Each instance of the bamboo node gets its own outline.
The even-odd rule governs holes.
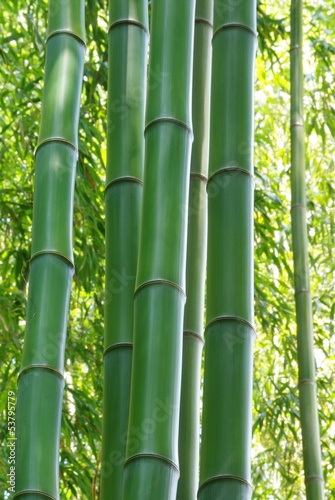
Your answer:
[[[315,386],[316,385],[315,381],[314,381],[311,379],[302,379],[298,384],[298,388],[300,388],[300,386],[305,385],[311,385]]]
[[[209,21],[209,20],[205,18],[198,17],[196,18],[195,19],[195,23],[199,23],[207,25],[211,28],[213,28],[213,23]]]
[[[236,22],[230,22],[232,23],[227,23],[223,24],[217,28],[213,35],[212,42],[214,39],[214,38],[218,33],[219,32],[226,29],[235,28],[240,28],[249,32],[250,33],[257,39],[257,32],[256,32],[250,27],[244,24]]]
[[[145,287],[149,285],[162,284],[168,285],[172,287],[177,289],[184,297],[186,300],[186,294],[182,287],[176,283],[166,279],[153,279],[144,282],[141,284],[135,289],[134,296],[135,297],[139,291],[140,291]]]
[[[293,122],[295,123],[291,123],[290,127],[293,128],[297,127],[301,127],[304,128],[304,123],[302,122]]]
[[[306,209],[306,206],[301,204],[292,204],[291,207],[291,212],[294,209],[298,208],[299,209]]]
[[[23,490],[17,493],[16,492],[12,498],[13,500],[23,495],[27,495],[27,494],[31,495],[36,494],[34,495],[39,495],[43,497],[46,497],[52,500],[57,500],[57,498],[50,494],[39,490],[34,489],[31,489],[27,490]]]
[[[299,45],[294,45],[290,47],[290,52],[296,50],[302,49],[303,48]]]
[[[305,481],[306,483],[310,481],[319,481],[323,483],[324,483],[324,478],[322,476],[316,475],[311,475],[306,477],[305,476]]]
[[[206,328],[206,333],[210,326],[215,323],[225,321],[236,321],[240,323],[242,323],[249,327],[253,332],[254,335],[256,335],[255,327],[252,323],[245,319],[240,317],[231,315],[226,315],[228,316],[219,316],[212,319],[207,323]]]
[[[294,294],[296,296],[300,294],[309,294],[309,295],[311,294],[310,290],[304,289],[300,289],[302,290],[296,290]]]
[[[50,137],[41,141],[37,146],[34,153],[34,155],[35,157],[37,153],[40,148],[41,147],[46,144],[52,142],[61,142],[66,144],[72,147],[75,151],[78,159],[79,155],[78,149],[76,145],[70,141],[64,138],[60,137]]]
[[[190,178],[197,178],[207,183],[208,181],[208,180],[207,176],[204,175],[200,173],[196,172],[190,172]]]
[[[251,483],[246,479],[240,476],[238,476],[230,474],[220,474],[222,475],[217,475],[210,478],[204,481],[199,487],[199,491],[209,483],[212,482],[220,480],[232,480],[240,482],[246,485],[252,490],[253,488]]]
[[[18,376],[18,380],[20,378],[22,374],[32,369],[36,369],[36,368],[50,371],[58,376],[65,382],[65,380],[64,376],[59,370],[48,365],[40,364],[34,364],[30,365],[21,369]]]
[[[112,185],[122,182],[132,182],[137,183],[141,185],[143,185],[143,180],[140,179],[134,176],[121,176],[114,179],[113,179],[109,182],[107,184],[104,191],[105,195],[107,191]]]
[[[111,24],[108,29],[108,35],[113,28],[123,24],[128,25],[132,25],[136,26],[140,28],[144,31],[149,35],[149,31],[147,27],[144,24],[137,20],[132,18],[124,18],[116,21]]]
[[[129,348],[133,348],[133,343],[129,342],[120,342],[111,345],[104,349],[103,356],[104,357],[111,351],[115,349],[125,347]]]
[[[66,29],[59,29],[54,31],[49,34],[48,35],[45,43],[47,43],[50,39],[51,38],[59,34],[67,34],[73,37],[79,41],[84,47],[86,51],[86,43],[84,39],[81,36],[74,32],[70,30]]]
[[[204,340],[202,336],[198,333],[194,331],[188,330],[184,330],[183,332],[183,336],[192,338],[194,340],[200,341],[202,345],[204,342]]]
[[[224,167],[220,168],[213,173],[208,179],[207,184],[207,190],[210,183],[217,176],[223,173],[237,172],[240,173],[244,174],[251,178],[254,183],[255,179],[253,173],[243,168],[234,166],[226,166],[228,167]]]
[[[162,122],[171,122],[176,124],[187,130],[192,137],[193,139],[193,131],[191,127],[183,121],[173,117],[160,117],[154,119],[147,123],[145,127],[144,132],[145,133],[147,132],[148,128],[157,123]]]
[[[58,256],[64,260],[74,269],[75,267],[74,262],[70,259],[64,254],[55,250],[47,249],[46,249],[34,253],[31,257],[28,262],[29,264],[33,261],[32,260],[41,255],[47,254],[54,255]]]
[[[159,454],[153,453],[139,453],[134,455],[133,455],[125,460],[124,465],[125,468],[128,465],[130,461],[141,458],[152,458],[160,460],[166,462],[170,465],[179,473],[180,473],[178,465],[172,460],[169,458]]]

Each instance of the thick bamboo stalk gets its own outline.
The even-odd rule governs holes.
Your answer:
[[[237,1],[227,9],[222,8],[222,2],[217,0],[214,4],[214,24],[211,98],[211,121],[208,196],[208,247],[207,270],[207,324],[205,334],[205,366],[202,439],[200,466],[200,486],[198,496],[199,500],[234,499],[245,500],[251,498],[252,367],[254,334],[253,317],[253,107],[254,63],[256,43],[256,2],[248,0]]]
[[[173,500],[176,496],[178,477],[178,430],[181,375],[183,315],[185,299],[186,223],[185,207],[188,203],[189,171],[192,138],[191,121],[191,85],[194,20],[194,0],[189,0],[157,0],[152,7],[152,20],[145,139],[145,167],[138,264],[136,280],[134,346],[130,409],[123,496],[124,500],[150,499]],[[155,77],[158,73],[161,77],[159,81]]]
[[[24,499],[59,498],[59,439],[64,378],[63,374],[67,319],[72,277],[74,271],[72,241],[73,197],[78,149],[78,124],[85,49],[84,12],[84,2],[80,0],[69,2],[60,7],[58,2],[51,0],[49,4],[49,16],[42,118],[35,162],[36,167],[33,215],[32,251],[30,263],[29,291],[27,311],[27,322],[22,364],[18,382],[17,427],[17,442],[16,497]]]
[[[133,334],[133,300],[137,264],[140,212],[141,206],[144,154],[144,120],[146,68],[147,64],[148,14],[147,1],[109,2],[109,55],[107,116],[108,120],[107,141],[107,166],[105,200],[106,224],[106,268],[105,315],[104,390],[102,452],[101,475],[101,499],[122,499],[123,472],[128,424]]]
[[[200,375],[203,340],[204,291],[205,281],[207,234],[207,198],[206,187],[208,171],[209,137],[209,118],[210,96],[212,20],[213,14],[213,0],[196,0],[193,68],[192,117],[193,121],[194,139],[192,149],[189,196],[186,279],[186,290],[187,298],[184,315],[183,350],[179,445],[180,478],[178,484],[177,499],[184,500],[194,500],[197,495],[199,468],[199,431],[200,417],[199,413],[200,393]]]
[[[313,327],[308,258],[308,240],[306,220],[305,156],[305,139],[303,97],[303,0],[292,0],[291,7],[291,50],[290,54],[291,84],[291,207],[293,252],[294,266],[298,356],[300,413],[303,443],[303,451],[306,491],[306,499],[311,500],[320,500],[324,498],[324,489],[321,459],[320,439],[315,376],[315,363],[313,349]]]

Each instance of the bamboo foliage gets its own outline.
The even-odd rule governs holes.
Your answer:
[[[207,324],[205,334],[205,363],[202,440],[200,466],[200,478],[199,499],[250,499],[252,494],[251,481],[252,373],[254,328],[253,321],[253,86],[256,39],[256,2],[243,0],[223,10],[220,0],[215,0],[214,5],[214,23],[211,98],[211,123],[208,192],[208,248],[207,271]]]
[[[72,278],[74,270],[72,243],[73,197],[78,147],[78,132],[79,110],[85,50],[84,2],[79,0],[67,2],[61,9],[57,1],[50,0],[43,104],[39,140],[36,152],[35,167],[36,165],[33,217],[33,227],[26,329],[22,365],[18,383],[17,428],[17,481],[15,498],[59,498],[58,472],[59,452],[59,439],[64,378],[63,374],[67,319]]]
[[[188,201],[189,169],[192,138],[190,105],[194,20],[194,0],[170,1],[157,0],[152,6],[149,70],[145,136],[145,166],[138,263],[134,304],[135,317],[133,363],[129,420],[123,496],[124,500],[147,499],[172,499],[176,497],[178,477],[178,431],[181,373],[183,314],[185,299],[186,221],[184,208]],[[161,77],[159,84],[153,76],[158,73]]]
[[[146,1],[109,2],[109,45],[108,100],[107,112],[108,120],[107,138],[106,213],[106,281],[105,306],[104,396],[101,483],[101,499],[122,499],[123,471],[128,420],[133,336],[133,297],[135,286],[143,173],[144,151],[144,121],[145,87],[148,29],[148,11]],[[124,101],[130,104],[125,108],[119,105]]]
[[[291,41],[290,64],[291,90],[291,207],[293,252],[294,266],[298,356],[300,413],[303,443],[303,451],[306,491],[307,500],[320,500],[324,498],[324,487],[321,461],[320,438],[315,377],[315,363],[313,349],[313,327],[308,258],[308,240],[306,220],[305,156],[305,141],[303,95],[303,56],[302,52],[303,38],[303,0],[292,0],[291,7]]]
[[[180,478],[178,484],[177,498],[181,500],[196,499],[198,483],[199,459],[199,431],[200,375],[203,333],[204,295],[207,234],[207,200],[206,187],[208,168],[209,138],[209,117],[211,62],[211,49],[213,4],[212,0],[196,0],[193,67],[192,113],[194,140],[192,148],[189,196],[187,249],[186,292],[187,298],[184,315],[183,350],[179,445]]]

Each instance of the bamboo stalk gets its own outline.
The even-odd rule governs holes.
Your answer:
[[[157,1],[152,6],[152,18],[145,138],[145,167],[138,264],[134,304],[135,314],[134,345],[129,424],[124,479],[123,500],[175,499],[179,473],[178,466],[178,430],[181,375],[183,315],[185,298],[186,223],[185,208],[188,204],[189,170],[192,137],[190,105],[194,22],[194,0]],[[154,74],[162,76],[158,83]]]
[[[146,1],[113,2],[109,1],[109,47],[108,92],[107,168],[105,197],[106,227],[106,268],[105,313],[104,391],[102,449],[101,480],[101,499],[122,499],[123,472],[128,421],[132,355],[133,329],[133,297],[134,293],[138,251],[139,225],[142,193],[144,152],[144,119],[148,24],[148,10]]]
[[[180,478],[178,483],[177,500],[194,500],[197,495],[199,467],[199,431],[200,417],[199,413],[200,393],[200,375],[203,340],[204,298],[207,234],[207,199],[206,186],[208,170],[209,138],[210,79],[211,73],[211,48],[213,5],[212,0],[196,0],[193,66],[193,86],[192,109],[194,140],[192,148],[189,197],[186,278],[186,290],[187,298],[184,315],[183,350],[181,398],[179,439]]]
[[[229,9],[222,8],[222,2],[215,0],[214,5],[214,22],[211,100],[211,123],[208,191],[208,248],[207,271],[207,324],[205,334],[205,363],[202,440],[200,466],[200,486],[198,496],[200,500],[219,499],[250,499],[252,494],[251,479],[252,384],[253,341],[254,337],[253,314],[253,87],[256,40],[256,3],[252,1],[235,2]]]
[[[314,357],[312,307],[310,289],[308,254],[308,240],[306,218],[305,156],[305,139],[303,97],[303,0],[291,0],[291,40],[290,63],[291,93],[291,210],[295,289],[298,354],[300,414],[303,442],[303,451],[306,492],[306,499],[311,500],[320,500],[324,498],[324,488],[321,458],[320,440],[315,375],[315,362]]]
[[[79,0],[68,2],[60,9],[58,2],[50,0],[49,11],[44,90],[41,124],[35,162],[36,166],[33,217],[33,226],[26,328],[22,365],[18,381],[16,491],[15,497],[30,499],[48,498],[59,499],[59,440],[64,379],[63,375],[67,320],[72,278],[74,270],[72,244],[73,197],[78,149],[78,124],[85,49],[84,2]]]

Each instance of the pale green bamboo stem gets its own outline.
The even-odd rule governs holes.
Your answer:
[[[182,378],[179,439],[180,478],[178,483],[177,500],[192,500],[196,498],[198,485],[199,465],[199,432],[200,416],[199,412],[200,396],[200,375],[203,340],[204,298],[207,233],[207,198],[206,187],[208,170],[209,134],[210,83],[211,71],[211,49],[213,4],[212,0],[197,0],[196,5],[193,66],[193,82],[192,113],[194,136],[192,149],[189,196],[186,279],[186,290],[187,300],[185,305],[184,322]]]
[[[307,500],[320,500],[324,498],[324,488],[321,459],[320,438],[316,392],[312,310],[310,287],[308,253],[308,240],[306,218],[305,158],[305,139],[303,97],[304,92],[303,87],[303,0],[292,0],[291,7],[291,50],[290,54],[291,86],[291,206],[294,271],[298,353],[300,414],[303,442],[303,451],[306,491]]]
[[[101,500],[122,500],[123,477],[128,422],[133,336],[133,302],[138,252],[139,225],[141,204],[144,154],[144,118],[148,31],[148,9],[146,0],[134,1],[109,1],[109,46],[107,128],[107,165],[105,198],[106,226],[106,271],[105,316],[104,389],[101,477]]]
[[[151,36],[145,138],[145,166],[138,263],[134,304],[135,318],[133,363],[127,449],[127,457],[125,465],[123,500],[173,500],[176,496],[178,477],[178,434],[182,349],[182,335],[184,304],[187,218],[184,207],[188,205],[189,171],[192,137],[190,105],[194,22],[194,0],[157,0],[152,6]]]
[[[74,271],[72,241],[73,199],[78,146],[78,122],[85,50],[84,1],[76,0],[60,6],[59,2],[51,0],[49,4],[49,15],[44,90],[41,125],[35,163],[36,167],[34,197],[32,247],[30,266],[29,289],[26,330],[21,371],[18,379],[16,491],[14,497],[27,500],[59,499],[59,440],[64,379],[63,375],[67,320],[72,277]]]
[[[253,316],[253,107],[254,64],[256,43],[256,2],[248,0],[233,3],[226,9],[220,0],[215,0],[214,5],[214,23],[211,97],[211,120],[208,199],[207,306],[206,310],[207,324],[205,334],[205,362],[202,439],[200,465],[200,486],[198,496],[199,500],[250,500],[252,495],[251,478],[252,384],[253,344],[254,335]]]

